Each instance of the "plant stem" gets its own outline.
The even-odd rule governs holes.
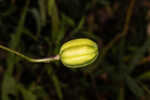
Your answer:
[[[50,57],[39,59],[32,58],[24,55],[18,52],[6,47],[2,45],[0,45],[0,48],[11,53],[16,54],[16,55],[21,57],[30,62],[36,63],[40,63],[43,62],[48,63],[52,61],[59,60],[59,55],[53,56],[55,57]]]

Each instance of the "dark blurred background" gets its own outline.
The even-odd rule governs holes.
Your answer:
[[[99,57],[94,63],[84,68],[76,69],[70,69],[66,67],[59,61],[48,63],[31,63],[17,56],[0,49],[0,96],[1,100],[134,100],[150,100],[149,80],[150,78],[150,38],[150,26],[149,22],[150,18],[150,0],[0,0],[0,44],[22,53],[27,56],[35,58],[42,58],[57,55],[62,44],[69,40],[79,38],[88,38],[94,40],[99,45]]]

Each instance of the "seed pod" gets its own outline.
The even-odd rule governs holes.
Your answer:
[[[87,65],[92,63],[93,62],[94,62],[98,55],[98,48],[97,44],[93,41],[89,39],[83,38],[79,38],[81,39],[77,39],[71,40],[63,44],[60,50],[60,54],[59,52],[60,58],[62,62],[66,67],[73,68],[78,68],[85,67]]]

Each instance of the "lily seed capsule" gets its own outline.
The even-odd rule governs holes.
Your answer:
[[[63,44],[60,50],[60,54],[59,52],[60,58],[61,60],[64,65],[69,68],[78,68],[85,67],[85,66],[90,64],[95,61],[98,55],[98,48],[97,44],[93,41],[89,39],[85,38],[82,38],[78,39],[74,39],[67,42]]]

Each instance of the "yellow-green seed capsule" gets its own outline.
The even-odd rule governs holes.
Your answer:
[[[66,67],[73,68],[78,68],[85,67],[87,65],[92,63],[97,58],[98,54],[98,48],[97,44],[93,41],[89,39],[85,38],[79,38],[81,39],[77,39],[71,40],[63,44],[60,50],[60,58],[62,62]]]

